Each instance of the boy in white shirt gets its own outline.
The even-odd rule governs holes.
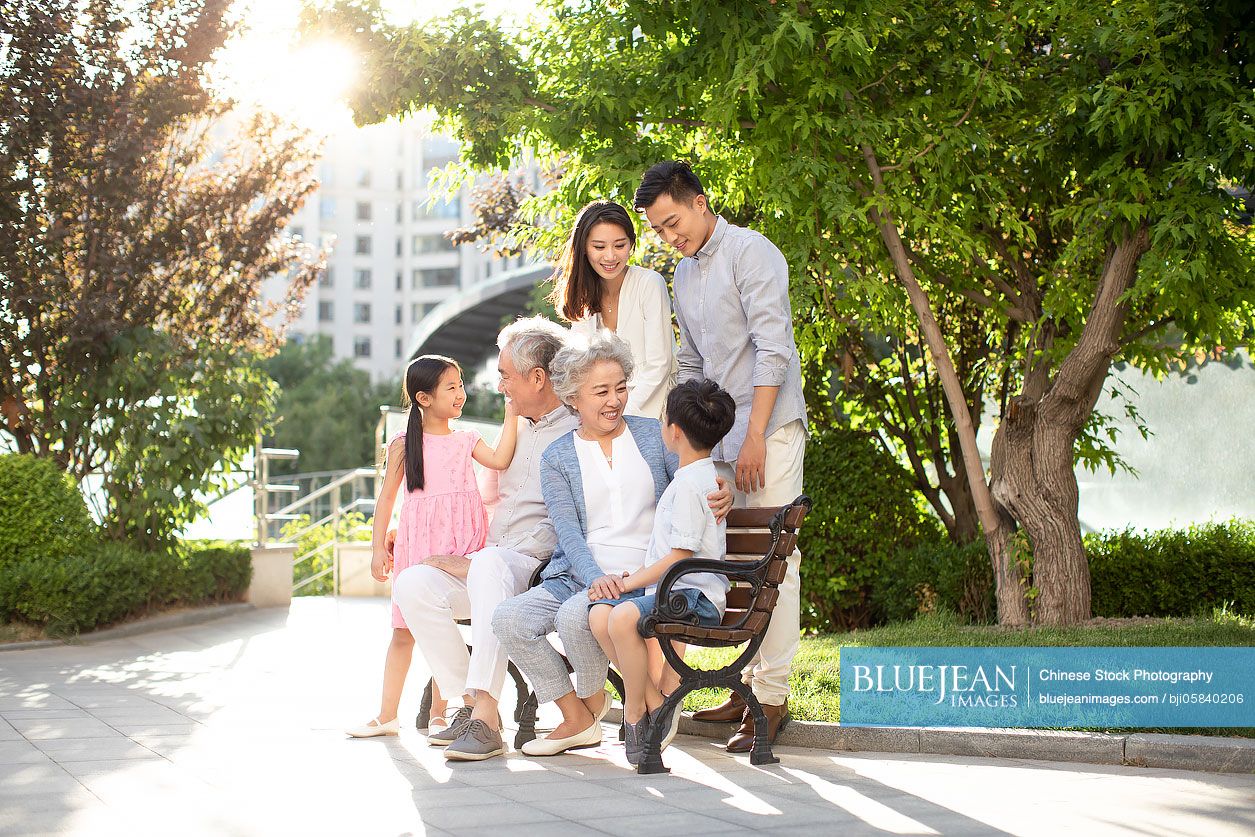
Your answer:
[[[675,387],[668,396],[662,435],[666,448],[678,455],[680,467],[658,501],[653,529],[644,567],[624,576],[624,594],[617,598],[596,584],[590,591],[590,625],[599,643],[623,675],[626,695],[624,704],[625,738],[628,762],[637,765],[651,724],[657,723],[664,696],[650,676],[648,647],[636,628],[642,615],[654,611],[657,584],[674,563],[692,557],[720,560],[725,557],[726,522],[716,520],[705,497],[716,488],[717,471],[710,452],[731,429],[737,408],[731,396],[711,380],[692,380]],[[729,584],[726,576],[705,572],[683,575],[671,589],[684,596],[699,626],[715,626],[721,624]],[[664,747],[674,735],[680,713],[676,711]],[[613,605],[607,619],[596,611]]]

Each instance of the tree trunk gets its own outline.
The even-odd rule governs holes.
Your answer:
[[[1027,624],[1028,614],[1021,585],[1008,585],[1012,573],[1011,564],[1010,523],[996,506],[977,447],[974,423],[960,379],[926,293],[921,286],[909,261],[895,221],[890,213],[874,206],[868,210],[868,218],[877,228],[894,265],[895,273],[902,283],[921,326],[921,334],[934,364],[955,426],[974,504],[986,537],[997,584],[999,624],[1014,626]],[[884,196],[884,183],[874,150],[863,144],[862,151],[874,184],[874,195]]]
[[[945,479],[940,487],[951,507],[952,522],[948,530],[948,535],[954,544],[966,544],[974,541],[980,536],[980,518],[972,492],[966,468],[957,440],[952,440],[950,448],[951,458],[950,462],[954,470],[954,477]],[[937,466],[940,474],[942,465],[938,462]]]
[[[1003,625],[1016,626],[1028,625],[1030,616],[1026,595],[1027,583],[1022,567],[1022,557],[1019,553],[1019,548],[1013,536],[1013,522],[1004,515],[999,515],[999,526],[985,529],[986,543],[994,569],[997,612],[999,623]]]
[[[1071,427],[1043,420],[1035,405],[1013,400],[994,438],[991,487],[996,500],[1021,524],[1032,545],[1032,587],[1036,588],[1032,615],[1035,623],[1056,625],[1075,624],[1090,618],[1090,575],[1078,521],[1078,489],[1075,477],[1073,451],[1076,436]]]
[[[1033,544],[1033,582],[1037,592],[1035,622],[1054,625],[1076,624],[1091,617],[1090,573],[1078,522],[1078,491],[1074,468],[1074,449],[1078,438],[1099,397],[1113,358],[1120,349],[1120,338],[1128,315],[1124,297],[1136,278],[1138,263],[1150,246],[1148,230],[1144,225],[1132,230],[1109,249],[1090,312],[1077,341],[1050,378],[1040,369],[1026,375],[1025,393],[1011,401],[995,436],[991,466],[992,492],[997,503],[1020,522]]]

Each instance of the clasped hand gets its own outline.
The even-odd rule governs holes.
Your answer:
[[[624,580],[629,574],[625,572],[621,575],[607,574],[593,581],[589,588],[588,595],[590,600],[594,601],[615,599],[621,596],[627,589]]]

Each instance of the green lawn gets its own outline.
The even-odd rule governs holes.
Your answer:
[[[995,626],[966,626],[947,614],[932,614],[915,620],[873,629],[803,638],[790,678],[790,713],[799,720],[839,722],[839,660],[841,647],[866,646],[1250,646],[1255,645],[1255,619],[1219,611],[1208,618],[1142,620],[1130,625],[1115,619],[1114,624],[1064,628],[1005,629]],[[735,649],[691,648],[686,659],[696,667],[705,668],[732,659]],[[694,710],[721,703],[726,693],[703,690],[687,695],[685,709]],[[1255,728],[1178,731],[1255,737]]]

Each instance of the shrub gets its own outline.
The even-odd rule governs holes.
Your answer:
[[[873,593],[873,601],[878,615],[890,622],[908,621],[920,615],[932,613],[951,613],[968,623],[989,623],[996,615],[994,578],[985,543],[980,541],[959,545],[945,539],[896,552],[887,563],[879,584]]]
[[[800,535],[803,626],[825,630],[839,630],[870,625],[877,616],[871,592],[883,583],[887,564],[896,552],[935,542],[941,537],[938,523],[923,509],[908,473],[868,434],[832,427],[814,434],[806,450],[805,485],[814,506]]]
[[[49,635],[72,635],[162,606],[238,599],[245,591],[251,576],[251,557],[247,547],[223,544],[184,544],[176,551],[146,551],[118,542],[91,543],[57,561],[27,557],[15,562],[0,582],[0,618],[17,619],[44,626]]]
[[[294,595],[299,596],[331,595],[334,591],[333,573],[327,571],[331,569],[334,556],[333,539],[340,542],[370,540],[371,532],[368,519],[359,512],[349,512],[340,516],[337,533],[335,524],[330,521],[308,529],[310,522],[309,515],[302,515],[284,525],[282,535],[284,539],[295,544],[294,586],[325,571],[326,574],[295,589]]]
[[[241,542],[203,541],[199,542],[181,542],[179,549],[184,565],[184,577],[197,580],[194,584],[182,598],[200,600],[230,601],[240,599],[247,591],[252,576],[252,558],[250,548]]]
[[[90,545],[58,560],[23,559],[12,568],[16,584],[15,613],[23,620],[44,626],[50,635],[72,634],[118,620],[129,614],[145,609],[159,585],[161,574],[157,555],[143,552],[122,544],[110,543]]]
[[[1099,616],[1187,616],[1225,606],[1238,613],[1255,614],[1255,521],[1234,521],[1143,533],[1132,529],[1087,535],[1085,543],[1090,562],[1093,613]]]
[[[0,454],[0,575],[6,574],[8,565],[25,557],[59,560],[95,541],[97,530],[75,481],[52,460],[27,454]]]

